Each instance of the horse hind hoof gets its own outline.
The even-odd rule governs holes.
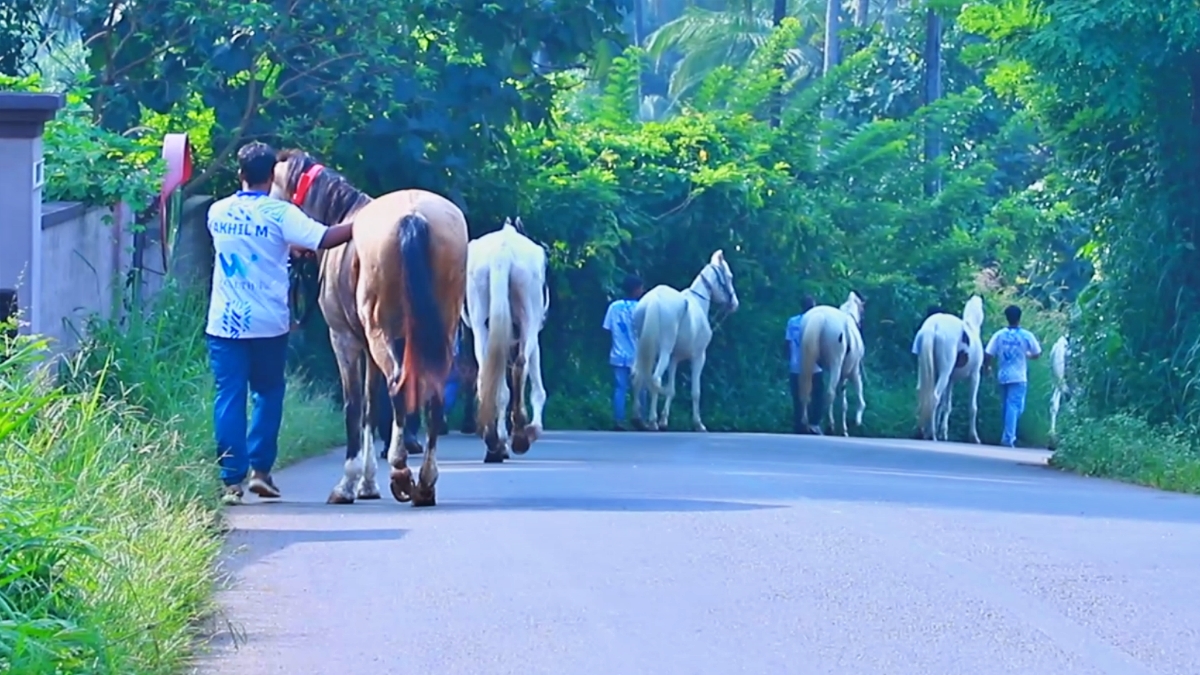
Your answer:
[[[351,495],[347,495],[340,492],[337,490],[333,490],[330,494],[327,499],[326,503],[333,505],[347,505],[355,503],[355,497]]]
[[[389,488],[393,496],[397,501],[402,503],[411,501],[414,489],[413,484],[412,473],[410,469],[406,467],[401,469],[391,469]]]
[[[512,448],[513,452],[519,455],[525,454],[529,449],[531,445],[531,441],[525,432],[519,432],[512,437]]]
[[[430,486],[426,489],[418,486],[415,491],[412,497],[412,507],[428,507],[436,505],[436,490],[434,486]]]
[[[503,463],[506,456],[504,452],[493,452],[489,451],[485,454],[484,463]]]
[[[376,500],[381,499],[381,495],[377,486],[364,484],[365,485],[360,485],[357,491],[357,499],[362,500]]]

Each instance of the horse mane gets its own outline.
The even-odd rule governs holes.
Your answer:
[[[344,222],[352,213],[356,212],[372,200],[370,196],[354,187],[343,175],[331,168],[326,167],[315,176],[304,201],[299,206],[315,219],[329,226]],[[293,195],[298,186],[301,176],[318,162],[303,150],[293,148],[281,151],[277,154],[276,161],[286,163],[286,189]]]

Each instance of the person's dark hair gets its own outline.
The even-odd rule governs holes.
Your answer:
[[[925,318],[928,318],[934,315],[934,314],[945,313],[944,309],[938,305],[931,305],[927,307]]]
[[[237,157],[240,177],[250,186],[267,184],[271,181],[276,161],[276,152],[267,144],[257,141],[253,141],[243,146],[238,150]]]
[[[627,296],[629,296],[642,287],[643,283],[639,276],[635,274],[627,274],[622,283],[622,289]]]
[[[1009,305],[1004,311],[1005,316],[1010,326],[1014,326],[1020,323],[1022,312],[1018,306],[1014,305]]]
[[[807,294],[803,296],[801,302],[801,306],[802,310],[806,311],[815,307],[816,303],[814,297]]]

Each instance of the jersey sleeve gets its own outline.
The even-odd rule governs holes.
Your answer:
[[[1038,355],[1043,351],[1039,342],[1032,332],[1028,331],[1025,331],[1026,338],[1030,351],[1034,355]]]
[[[609,305],[604,318],[602,326],[605,330],[611,331],[613,330],[615,303]]]
[[[985,348],[985,353],[990,356],[995,357],[997,354],[997,343],[1000,332],[996,332],[991,337]]]
[[[920,342],[921,334],[918,332],[913,341],[912,346],[912,354],[919,354]]]
[[[327,230],[325,225],[309,217],[299,208],[289,203],[279,202],[283,207],[279,212],[279,224],[284,240],[289,244],[312,250],[320,249],[320,243]]]

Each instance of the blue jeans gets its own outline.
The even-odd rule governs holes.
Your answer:
[[[631,386],[631,367],[625,366],[612,366],[614,375],[615,385],[612,402],[613,406],[614,421],[618,424],[625,422],[626,410],[626,398]],[[646,415],[649,408],[649,392],[644,390],[638,398],[639,411]]]
[[[1003,409],[1003,431],[1001,445],[1008,447],[1015,447],[1018,422],[1024,410],[1027,387],[1027,383],[1024,382],[1001,384],[1001,389]]]
[[[225,485],[235,485],[245,480],[250,469],[269,474],[278,454],[278,436],[281,424],[286,383],[285,374],[288,334],[271,338],[233,339],[207,336],[210,365],[215,380],[214,430],[220,467],[220,476]],[[252,394],[253,409],[247,434],[247,387]]]

